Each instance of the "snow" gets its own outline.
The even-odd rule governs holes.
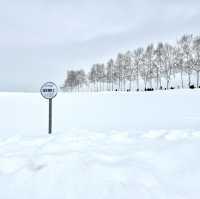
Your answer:
[[[108,199],[112,198],[119,199],[130,199],[134,198],[143,199],[195,199],[200,197],[200,187],[199,183],[200,173],[200,111],[199,102],[200,90],[175,90],[171,91],[163,91],[132,93],[123,93],[119,92],[107,93],[60,93],[53,101],[53,135],[47,135],[48,101],[43,99],[38,93],[0,93],[0,117],[1,121],[0,128],[0,199],[12,199],[16,198],[25,199],[74,199],[91,198]]]

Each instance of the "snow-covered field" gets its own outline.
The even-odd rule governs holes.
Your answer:
[[[159,91],[143,93],[122,93],[118,92],[110,93],[60,93],[53,101],[53,135],[47,135],[48,102],[38,94],[12,93],[0,93],[0,188],[0,199],[104,199],[150,199],[196,199],[200,197],[200,104],[200,90],[175,90],[171,91]]]

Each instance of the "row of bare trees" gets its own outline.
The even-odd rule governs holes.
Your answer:
[[[73,70],[67,72],[67,77],[63,86],[62,89],[66,91],[84,90],[101,91],[109,91],[118,90],[120,91],[133,90],[133,88],[138,91],[144,89],[150,88],[159,89],[164,88],[168,89],[172,86],[179,86],[180,88],[189,87],[195,82],[195,86],[199,88],[200,62],[200,36],[184,35],[177,41],[175,45],[171,45],[167,43],[158,43],[155,47],[152,43],[145,48],[139,48],[133,51],[129,51],[125,53],[119,53],[116,59],[111,59],[105,64],[94,64],[91,68],[89,73],[87,74],[82,70],[75,71]],[[177,79],[177,85],[172,85],[172,80]]]

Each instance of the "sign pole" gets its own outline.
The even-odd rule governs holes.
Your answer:
[[[51,134],[52,132],[52,100],[55,96],[56,97],[58,90],[58,89],[55,83],[51,82],[46,82],[46,83],[42,85],[40,91],[42,96],[46,99],[48,99],[49,103],[49,116],[48,120],[49,118],[48,123],[49,121],[48,126],[48,133]]]
[[[52,132],[52,99],[49,99],[49,134],[53,133]]]

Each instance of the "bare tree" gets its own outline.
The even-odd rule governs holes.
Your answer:
[[[196,84],[197,88],[199,88],[199,82],[200,66],[200,36],[198,36],[194,38],[192,52],[193,52],[192,54],[194,62],[193,60],[193,64],[194,63],[193,69],[195,70],[196,74],[196,79],[197,83]]]
[[[156,87],[157,89],[162,87],[161,73],[164,66],[164,56],[163,58],[164,52],[164,45],[163,43],[159,43],[157,46],[157,47],[154,52],[155,56],[155,58],[153,63],[154,71],[156,78]]]
[[[140,88],[139,85],[140,72],[140,68],[141,68],[143,63],[143,59],[144,55],[143,56],[144,50],[143,48],[140,48],[136,49],[133,53],[133,72],[135,73],[136,79],[137,90],[138,92]]]
[[[147,46],[145,53],[145,61],[147,68],[147,81],[149,82],[150,86],[150,88],[153,88],[152,81],[154,73],[153,72],[153,60],[154,52],[154,48],[153,44],[149,44],[151,45]]]
[[[126,80],[129,81],[129,89],[131,92],[132,88],[132,83],[134,79],[134,72],[133,61],[133,57],[131,51],[127,51],[124,55],[124,60],[123,65],[124,69],[123,71],[124,87],[124,92],[126,89]]]
[[[115,75],[117,76],[118,80],[118,90],[121,90],[122,92],[122,88],[123,72],[123,64],[124,58],[122,53],[119,53],[116,59],[115,64]]]
[[[193,39],[193,35],[184,35],[178,42],[180,46],[180,50],[182,55],[183,63],[183,67],[186,72],[188,75],[188,85],[190,88],[191,82],[191,76],[193,68],[192,63],[192,54],[191,54]]]
[[[76,71],[72,70],[68,70],[70,71],[67,71],[67,77],[64,84],[64,89],[68,91],[73,91],[73,90],[76,86]]]
[[[113,59],[110,59],[107,64],[106,73],[107,85],[107,89],[111,91],[113,91],[114,87],[114,63]]]
[[[97,79],[100,85],[100,91],[104,91],[104,85],[106,77],[105,71],[105,67],[104,64],[97,64]]]
[[[86,75],[84,70],[79,70],[77,71],[76,72],[76,86],[78,87],[78,91],[79,91],[81,87],[85,84],[86,84]]]
[[[147,87],[148,75],[148,63],[146,58],[146,54],[144,52],[142,59],[141,66],[143,67],[140,67],[140,75],[144,82],[144,88],[146,91]]]
[[[170,81],[171,81],[171,77],[174,65],[174,54],[175,56],[174,50],[175,50],[173,46],[166,43],[164,46],[164,68],[163,73],[166,80],[166,88],[169,89]]]
[[[89,80],[92,85],[93,83],[93,89],[95,92],[96,88],[98,92],[98,84],[97,69],[97,65],[95,64],[94,63],[90,71],[88,77],[89,75]],[[96,86],[97,84],[97,88]]]

